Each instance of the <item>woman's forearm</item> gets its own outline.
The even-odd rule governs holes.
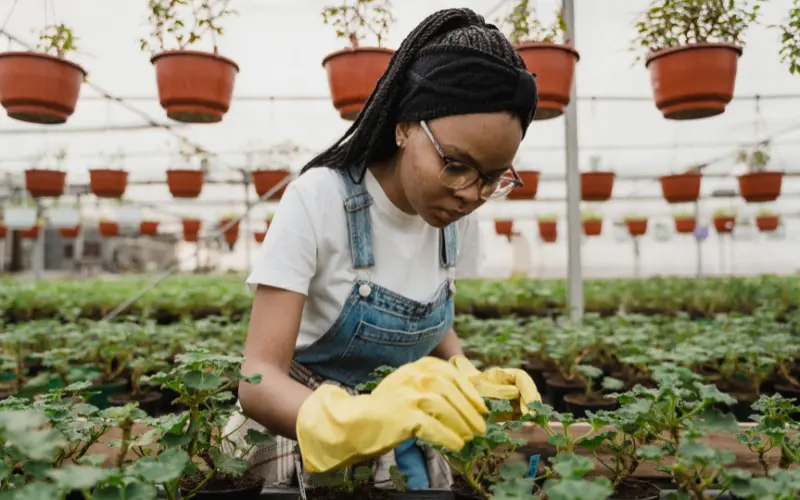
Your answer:
[[[461,343],[453,329],[451,329],[445,336],[431,354],[436,357],[446,360],[448,360],[456,355],[463,354]]]
[[[246,363],[242,370],[249,375],[257,372],[263,377],[260,384],[241,384],[239,390],[239,400],[245,414],[252,419],[265,427],[272,433],[291,439],[296,439],[296,425],[299,409],[312,392],[309,388],[290,378],[288,374],[267,363]]]

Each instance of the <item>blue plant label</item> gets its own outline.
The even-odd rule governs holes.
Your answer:
[[[529,459],[529,464],[528,469],[525,476],[527,478],[535,478],[537,475],[538,466],[540,459],[540,455],[532,455]]]

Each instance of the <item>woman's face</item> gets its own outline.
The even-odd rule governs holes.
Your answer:
[[[433,143],[419,123],[398,124],[396,131],[397,140],[402,143],[397,165],[403,190],[411,208],[433,227],[441,228],[471,213],[485,202],[480,196],[481,180],[461,190],[454,190],[444,185],[439,177],[445,163]],[[451,116],[430,120],[426,122],[433,137],[448,158],[473,168],[488,177],[497,178],[510,168],[523,136],[519,119],[511,113],[499,112]]]

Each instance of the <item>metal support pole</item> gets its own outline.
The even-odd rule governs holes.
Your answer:
[[[41,280],[43,276],[45,261],[45,237],[46,227],[43,225],[39,225],[38,235],[34,244],[33,261],[32,263],[34,278],[37,281]],[[37,209],[37,223],[42,218],[44,211],[44,207],[38,202],[36,203]]]
[[[640,249],[639,243],[639,239],[638,235],[633,237],[634,259],[634,277],[638,279],[641,275]]]
[[[245,247],[247,267],[248,272],[252,264],[252,249],[253,235],[249,217],[245,217],[242,222],[245,236]],[[250,199],[250,193],[249,189],[250,183],[250,173],[246,170],[242,171],[244,183],[246,213],[250,213],[252,206]]]
[[[577,83],[574,79],[570,94],[570,102],[565,111],[566,174],[567,184],[568,259],[568,301],[571,317],[576,320],[582,317],[584,309],[584,304],[581,259],[581,234],[580,199],[580,178],[578,162],[577,97]],[[575,44],[575,17],[574,0],[563,0],[563,9],[566,28],[566,35],[568,43]]]
[[[702,243],[701,239],[696,236],[698,235],[693,235],[696,243],[696,266],[697,264],[696,274],[697,278],[702,276]],[[695,224],[698,225],[700,221],[699,213],[700,215],[699,205],[699,201],[695,201],[695,212],[694,210]]]

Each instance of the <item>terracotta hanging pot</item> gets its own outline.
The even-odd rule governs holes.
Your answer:
[[[256,170],[251,173],[252,179],[257,195],[261,198],[277,185],[277,184],[290,175],[289,170]],[[272,200],[277,200],[281,198],[285,191],[285,190],[288,183],[283,186],[274,194],[268,199]]]
[[[513,226],[513,220],[507,219],[495,219],[494,223],[495,225],[495,230],[497,235],[504,236],[510,240],[512,234]]]
[[[685,234],[690,233],[694,233],[696,226],[696,221],[695,217],[675,217],[674,219],[675,229],[677,233]]]
[[[507,196],[508,200],[533,200],[537,194],[540,174],[540,171],[517,171],[523,183],[523,186],[512,190]]]
[[[128,177],[128,172],[124,170],[104,169],[89,169],[90,179],[90,187],[93,194],[98,197],[103,198],[121,198],[124,194],[126,190]]]
[[[76,226],[71,228],[60,228],[59,233],[62,238],[73,239],[77,237],[80,231],[80,226]]]
[[[115,237],[119,235],[119,224],[115,221],[100,221],[98,227],[100,235],[104,237]]]
[[[204,172],[199,170],[185,169],[168,169],[166,173],[168,188],[173,197],[178,198],[196,198],[201,194],[204,182]]]
[[[713,218],[713,221],[716,231],[724,234],[732,232],[735,226],[736,217],[730,216],[717,216]]]
[[[86,73],[79,65],[58,57],[36,52],[0,52],[0,102],[9,117],[20,121],[41,124],[63,124],[73,114]]]
[[[255,231],[254,234],[254,238],[257,243],[262,243],[264,240],[266,235],[266,231]]]
[[[217,54],[198,51],[182,50],[160,52],[150,59],[155,68],[160,104],[166,111],[168,117],[179,122],[190,123],[216,123],[221,121],[223,116],[229,109],[232,97],[235,79],[239,69],[238,65],[233,61]]]
[[[8,233],[8,228],[4,224],[0,223],[0,239],[2,239],[6,237]]]
[[[528,71],[536,75],[537,87],[539,100],[534,120],[545,120],[561,116],[570,100],[570,94],[574,77],[575,66],[579,58],[579,54],[571,46],[552,43],[534,42],[528,42],[516,45],[516,49],[525,63]]]
[[[598,202],[607,200],[612,196],[615,174],[612,172],[583,172],[581,175],[581,197],[583,201]]]
[[[783,172],[765,171],[760,172],[751,172],[739,176],[738,179],[740,195],[748,202],[765,202],[774,201],[780,196],[782,185]]]
[[[369,98],[383,74],[386,70],[394,52],[393,50],[377,47],[352,47],[331,53],[323,59],[322,64],[327,73],[327,77],[334,107],[339,111],[341,117],[346,120],[354,120]]]
[[[780,220],[777,215],[760,215],[756,217],[756,224],[760,232],[773,232],[778,228]]]
[[[660,177],[660,181],[663,195],[668,203],[683,203],[694,202],[699,198],[702,175],[699,173],[683,173],[664,176]]]
[[[582,221],[583,232],[587,236],[599,236],[602,232],[602,227],[603,223],[602,219],[586,219]]]
[[[26,189],[32,197],[60,197],[64,191],[66,182],[66,172],[57,170],[37,169],[29,169],[25,171],[25,181]]]
[[[157,236],[158,233],[159,221],[154,221],[145,220],[140,222],[140,227],[139,231],[141,236]]]
[[[540,236],[543,241],[550,243],[557,241],[557,221],[551,221],[539,220],[538,225]]]
[[[24,239],[38,239],[40,232],[40,227],[38,224],[28,229],[20,229],[19,232],[20,237]]]
[[[655,103],[665,118],[676,120],[690,120],[710,117],[722,114],[733,97],[739,57],[742,53],[742,48],[732,44],[722,43],[698,43],[656,51],[648,55],[646,65],[650,72]]]
[[[640,236],[645,235],[647,231],[648,219],[644,218],[642,219],[629,219],[625,221],[628,231],[631,236]]]
[[[183,237],[186,242],[197,242],[199,238],[198,237],[201,225],[201,220],[189,218],[182,219],[183,233]]]
[[[224,239],[229,245],[233,246],[238,239],[239,233],[240,220],[236,220],[229,228],[224,231]],[[233,219],[228,218],[224,218],[219,220],[220,229],[224,228],[230,224]]]

